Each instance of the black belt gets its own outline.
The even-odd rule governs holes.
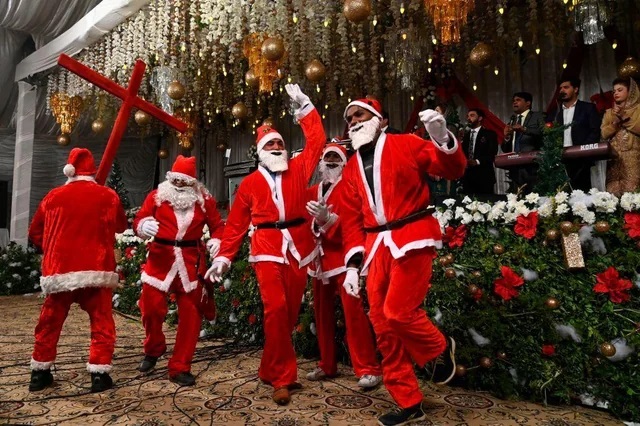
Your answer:
[[[155,236],[154,241],[160,244],[178,247],[197,247],[199,243],[199,240],[168,240],[156,237]]]
[[[263,223],[255,225],[255,229],[284,229],[301,225],[305,223],[305,218],[297,218],[286,221],[271,222]]]
[[[365,233],[377,233],[400,228],[406,225],[424,217],[432,214],[436,209],[431,207],[426,209],[413,213],[403,218],[386,223],[387,224],[380,225],[376,227],[364,228]]]

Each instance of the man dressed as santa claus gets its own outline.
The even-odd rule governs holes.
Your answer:
[[[85,148],[74,148],[69,152],[68,161],[63,170],[68,179],[65,185],[52,190],[42,200],[34,216],[29,229],[29,239],[37,249],[43,251],[41,285],[42,291],[46,296],[35,332],[35,343],[31,363],[32,374],[29,391],[38,391],[50,386],[54,379],[49,369],[56,359],[58,341],[71,304],[77,303],[90,315],[91,341],[87,369],[91,374],[91,392],[99,392],[111,388],[113,383],[109,375],[115,343],[115,325],[112,313],[112,290],[119,283],[114,252],[115,234],[123,232],[127,227],[127,219],[119,198],[116,192],[95,182],[94,176],[97,172],[92,154]]]
[[[217,254],[224,225],[216,205],[216,201],[196,178],[196,157],[184,157],[179,155],[164,182],[148,195],[134,221],[134,229],[142,239],[155,238],[148,246],[148,256],[141,277],[143,286],[139,303],[146,335],[144,343],[144,357],[138,369],[144,373],[150,371],[167,348],[162,326],[168,310],[167,297],[169,293],[175,294],[178,310],[178,325],[173,354],[169,361],[168,366],[170,380],[182,386],[193,386],[196,380],[191,373],[191,365],[201,327],[202,318],[214,305],[199,279],[206,270],[206,253],[201,241],[204,225],[209,227],[211,238],[206,245],[212,258]]]
[[[289,161],[282,136],[273,128],[265,125],[258,128],[256,143],[260,162],[258,170],[247,176],[239,186],[227,222],[220,252],[207,274],[213,280],[220,282],[222,275],[226,272],[241,246],[250,224],[253,229],[249,262],[253,263],[264,308],[264,324],[265,344],[258,375],[263,381],[274,386],[273,400],[278,404],[284,405],[290,402],[290,390],[298,388],[296,356],[292,342],[291,335],[298,318],[299,309],[306,284],[306,267],[315,256],[315,244],[305,209],[307,188],[325,144],[325,134],[320,116],[308,97],[302,93],[297,85],[288,84],[285,89],[297,107],[295,116],[302,127],[306,140],[306,146],[300,154]]]
[[[371,388],[377,386],[382,380],[382,371],[377,358],[374,338],[369,320],[364,310],[362,299],[349,296],[343,286],[345,275],[343,243],[339,216],[331,210],[341,201],[338,195],[342,177],[342,171],[347,161],[347,151],[341,144],[334,143],[335,139],[325,147],[319,169],[323,181],[309,189],[310,200],[307,204],[307,210],[313,218],[312,229],[317,239],[318,255],[308,271],[313,276],[314,306],[316,330],[321,359],[317,367],[307,375],[307,379],[314,381],[336,376],[337,372],[335,333],[335,294],[339,291],[345,316],[346,336],[349,352],[355,374],[359,378],[358,385],[363,388]]]
[[[422,111],[419,115],[433,141],[411,135],[381,133],[382,107],[375,99],[362,99],[349,103],[344,114],[353,148],[357,151],[345,167],[338,211],[343,231],[346,271],[344,285],[350,295],[358,296],[360,275],[365,276],[370,310],[369,316],[376,334],[378,348],[382,354],[383,383],[400,408],[378,418],[379,425],[399,425],[414,422],[426,417],[421,405],[423,398],[412,364],[424,367],[431,363],[433,383],[445,384],[453,378],[455,371],[455,340],[444,336],[429,320],[422,306],[429,289],[435,248],[442,246],[439,222],[430,213],[427,173],[455,181],[463,175],[466,165],[465,156],[453,134],[447,131],[445,117],[432,110]]]

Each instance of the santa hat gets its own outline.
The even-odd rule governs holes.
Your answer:
[[[63,170],[64,175],[70,178],[76,176],[94,176],[97,172],[94,159],[90,151],[85,148],[73,148],[69,154],[67,163],[64,167]]]
[[[261,151],[268,142],[272,140],[277,139],[283,140],[283,138],[280,133],[279,133],[269,125],[263,125],[258,127],[256,131],[256,138],[257,152]]]
[[[167,172],[166,177],[168,179],[177,179],[185,181],[188,183],[192,183],[196,181],[196,161],[195,157],[185,157],[181,155],[178,155],[174,163],[170,172]]]
[[[323,152],[323,156],[329,152],[333,152],[339,155],[343,162],[347,162],[347,151],[345,147],[337,143],[332,142],[338,138],[333,138],[331,143],[327,144]]]
[[[343,116],[346,121],[347,112],[350,108],[354,106],[358,106],[370,112],[382,120],[382,107],[379,101],[375,99],[371,98],[364,98],[362,99],[354,100],[348,104],[344,111],[344,115]]]

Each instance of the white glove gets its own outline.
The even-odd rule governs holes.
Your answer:
[[[285,84],[285,88],[288,94],[292,101],[298,104],[300,109],[301,108],[311,103],[310,98],[302,92],[298,84]]]
[[[446,125],[446,121],[443,115],[434,110],[428,109],[419,113],[419,118],[423,123],[432,140],[442,145],[449,142],[449,137]]]
[[[212,265],[206,272],[204,278],[205,280],[209,279],[213,282],[222,282],[222,276],[228,271],[229,267],[225,262],[219,261],[215,261]]]
[[[208,250],[210,254],[211,259],[215,258],[217,255],[220,249],[221,243],[219,239],[216,238],[208,240],[206,245]]]
[[[150,219],[143,222],[140,227],[140,236],[146,239],[153,237],[158,233],[159,227],[159,223],[155,220]]]
[[[357,268],[347,268],[345,279],[343,283],[343,286],[348,295],[358,298],[360,297],[359,294],[360,289],[359,282],[359,274]]]
[[[329,221],[331,214],[332,205],[328,206],[323,202],[313,201],[309,201],[306,205],[307,212],[313,217],[314,217],[320,226],[324,225]]]

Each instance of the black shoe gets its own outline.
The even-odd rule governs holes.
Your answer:
[[[144,359],[141,362],[137,370],[143,373],[146,373],[153,369],[155,366],[159,357],[149,356],[151,355],[145,355]]]
[[[434,384],[439,385],[444,385],[451,381],[455,375],[456,371],[455,351],[456,347],[456,343],[454,339],[450,337],[447,337],[447,346],[444,352],[433,361],[431,365],[431,379]]]
[[[192,386],[196,384],[195,377],[189,372],[185,372],[175,375],[177,376],[170,377],[170,381],[179,385],[180,386]]]
[[[113,381],[111,377],[110,377],[108,373],[91,373],[91,392],[94,393],[101,392],[110,389],[113,385]]]
[[[378,425],[385,426],[395,426],[404,425],[417,422],[426,419],[426,415],[422,408],[422,403],[421,403],[405,409],[398,409],[378,417]]]
[[[49,369],[45,370],[32,370],[30,382],[29,387],[29,391],[33,392],[36,391],[40,391],[51,385],[53,382],[53,377]]]

